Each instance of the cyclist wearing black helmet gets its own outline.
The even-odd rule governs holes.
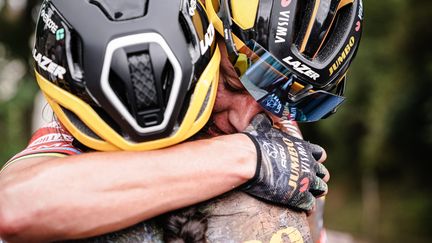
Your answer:
[[[42,3],[33,54],[37,82],[53,110],[57,119],[36,132],[26,149],[7,162],[0,175],[0,235],[9,241],[51,241],[84,238],[119,230],[164,213],[210,199],[237,187],[263,200],[301,210],[312,210],[314,197],[326,194],[328,173],[321,163],[325,158],[325,152],[320,148],[272,127],[270,116],[275,121],[315,121],[332,113],[343,100],[342,93],[345,73],[357,49],[361,19],[359,1],[331,1],[295,7],[297,1],[241,1],[223,2],[216,16],[217,6],[203,6],[200,1],[118,1],[103,0],[83,1],[52,0]],[[299,26],[278,30],[279,21],[271,18],[279,8],[293,7],[282,15],[289,20],[288,12],[297,18],[311,18],[303,34]],[[274,56],[279,50],[265,44],[274,34],[282,39],[277,40],[301,49]],[[216,31],[225,33],[225,41],[215,42]],[[209,135],[222,135],[202,140],[200,130]],[[182,142],[195,135],[198,140]],[[316,50],[303,42],[315,43]],[[342,9],[349,9],[343,14],[336,14]],[[301,38],[300,44],[292,40]],[[231,25],[231,14],[235,24]]]

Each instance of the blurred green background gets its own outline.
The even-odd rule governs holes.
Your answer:
[[[432,166],[432,97],[431,93],[432,80],[432,0],[364,0],[365,13],[364,34],[358,55],[348,75],[347,100],[337,114],[326,120],[312,124],[301,124],[307,139],[324,146],[329,154],[327,165],[332,174],[329,194],[326,201],[325,224],[329,229],[348,232],[361,242],[432,242],[432,195],[430,187]],[[31,48],[34,26],[40,1],[20,0],[0,0],[0,132],[2,136],[0,143],[0,165],[24,147],[31,134],[31,121],[34,98],[37,88],[32,72],[31,61]]]

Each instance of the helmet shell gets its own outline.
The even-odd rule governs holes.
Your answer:
[[[33,54],[38,82],[47,81],[52,85],[39,85],[52,106],[59,106],[55,111],[58,118],[74,135],[80,133],[76,137],[87,146],[99,150],[105,149],[88,140],[96,140],[103,143],[109,143],[111,148],[140,150],[150,148],[163,147],[187,138],[194,132],[198,131],[205,123],[194,124],[199,115],[211,111],[214,100],[214,90],[217,85],[219,54],[214,40],[215,30],[200,2],[194,1],[150,0],[146,1],[132,0],[121,1],[101,0],[50,0],[42,3],[36,31],[36,39]],[[188,118],[188,124],[184,124],[186,116],[192,105],[199,114],[193,118]],[[207,88],[197,88],[204,78],[211,81]],[[156,146],[146,146],[144,142],[153,142],[164,139]],[[191,99],[195,96],[206,97],[201,101]],[[86,114],[82,111],[85,105],[92,115]],[[177,134],[183,124],[182,134]],[[61,89],[56,95],[50,94]],[[106,133],[116,134],[108,137]]]
[[[331,90],[344,78],[347,71],[356,54],[359,45],[363,27],[363,5],[361,0],[307,0],[303,1],[295,0],[231,0],[230,7],[233,23],[232,28],[237,40],[236,45],[239,50],[248,40],[254,40],[269,51],[294,73],[298,76],[299,82],[305,85],[311,84],[315,89]],[[216,14],[219,7],[218,1],[206,0],[208,10],[219,32],[223,34],[222,25]]]

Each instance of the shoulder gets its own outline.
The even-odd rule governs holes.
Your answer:
[[[61,124],[56,121],[54,121],[44,125],[35,132],[32,136],[26,148],[14,156],[3,166],[2,171],[9,166],[15,162],[29,158],[40,157],[61,157],[65,156],[79,154],[83,152],[73,144],[74,138]]]

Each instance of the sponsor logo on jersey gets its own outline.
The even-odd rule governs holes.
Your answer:
[[[288,27],[290,20],[290,11],[281,11],[280,13],[279,11],[279,16],[277,26],[275,39],[275,43],[284,43],[286,40],[287,33],[288,31]]]
[[[330,68],[329,70],[330,76],[334,74],[334,72],[338,70],[340,67],[346,60],[348,56],[351,52],[353,50],[352,47],[354,46],[355,42],[355,38],[353,35],[349,40],[349,41],[342,53],[336,60]]]
[[[283,61],[287,64],[292,67],[298,72],[305,75],[310,78],[314,80],[317,80],[320,76],[319,74],[306,65],[299,61],[295,61],[293,57],[291,56],[289,56],[283,59]]]
[[[204,55],[212,44],[215,38],[215,31],[214,27],[212,23],[210,23],[209,28],[208,26],[207,31],[205,35],[204,34],[204,39],[200,41],[201,56],[202,55]]]
[[[64,74],[66,74],[66,69],[63,67],[55,63],[49,58],[45,56],[40,53],[35,49],[33,51],[33,57],[34,59],[37,63],[40,68],[48,72],[54,76],[60,79],[64,79]]]
[[[57,122],[52,122],[45,125],[36,131],[33,135],[26,149],[19,153],[9,160],[8,164],[9,163],[26,156],[42,153],[58,153],[67,155],[78,154],[82,152],[73,146],[72,142],[74,138]]]
[[[43,144],[51,143],[56,142],[61,142],[65,141],[70,142],[74,141],[72,136],[60,133],[49,133],[51,134],[44,135],[38,138],[28,145],[32,147],[35,146],[37,146]]]
[[[53,34],[57,34],[56,33],[58,29],[58,26],[51,18],[53,12],[49,8],[49,13],[46,12],[44,8],[42,11],[41,9],[41,15],[40,15],[42,19],[45,24],[45,25]]]

